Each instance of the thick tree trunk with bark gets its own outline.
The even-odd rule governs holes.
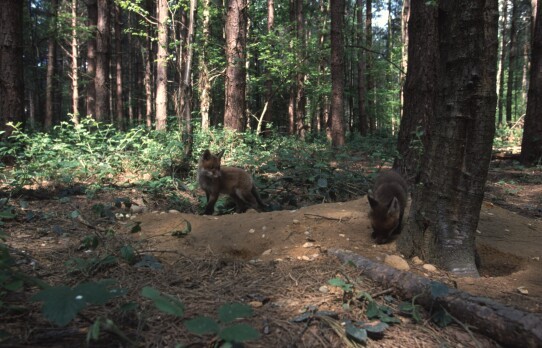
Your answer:
[[[95,118],[96,114],[96,91],[95,87],[96,67],[96,38],[97,32],[96,30],[98,13],[97,6],[97,0],[88,0],[87,3],[88,26],[92,28],[92,29],[87,42],[87,75],[89,80],[87,85],[86,96],[86,115]]]
[[[352,263],[368,277],[386,288],[393,287],[400,296],[411,299],[416,298],[416,304],[420,304],[430,311],[441,306],[456,319],[463,323],[473,327],[479,332],[506,346],[513,347],[542,347],[542,314],[525,312],[506,306],[486,298],[474,296],[464,292],[448,287],[444,284],[407,272],[400,271],[386,265],[380,264],[348,251],[337,249],[332,249],[328,252],[335,256],[344,263]],[[437,287],[438,291],[431,291]],[[432,295],[436,292],[440,295]]]
[[[522,144],[521,157],[522,162],[526,164],[540,164],[542,161],[542,0],[535,0],[533,3],[533,22],[531,57],[530,79],[527,100],[527,108],[525,120]]]
[[[156,130],[166,130],[167,126],[167,104],[168,100],[167,95],[167,72],[168,32],[166,24],[168,17],[168,7],[167,0],[158,0],[157,3],[158,31],[158,47],[157,56],[156,79]]]
[[[50,32],[48,40],[47,66],[46,79],[46,88],[45,111],[45,116],[43,126],[45,130],[49,130],[52,128],[54,115],[54,85],[56,58],[56,43],[55,39],[56,35],[57,15],[58,11],[58,0],[50,0],[50,24],[49,28]]]
[[[508,9],[508,0],[504,0],[502,9],[501,34],[501,49],[497,76],[498,98],[498,125],[501,126],[503,125],[503,117],[504,95],[504,77],[507,48],[506,50],[507,35]]]
[[[228,0],[225,29],[226,39],[226,57],[227,61],[225,85],[225,103],[224,126],[233,130],[242,131],[245,124],[245,109],[246,71],[245,67],[247,35],[247,5],[246,0]]]
[[[302,139],[306,136],[305,117],[306,107],[305,84],[305,73],[298,71],[296,75],[295,104],[295,120],[297,133]],[[296,0],[296,33],[298,45],[296,53],[298,62],[304,61],[305,49],[305,36],[304,23],[303,4],[303,0]],[[298,70],[301,70],[300,66]]]
[[[343,41],[344,19],[344,14],[345,4],[344,0],[335,0],[330,3],[331,21],[331,32],[330,36],[331,42],[331,71],[332,89],[331,112],[331,134],[332,146],[337,147],[343,146],[345,142],[345,135],[343,118],[344,110],[344,62]]]
[[[512,126],[513,119],[512,112],[512,98],[515,87],[515,73],[517,57],[517,45],[516,41],[517,31],[517,12],[518,4],[511,0],[511,9],[510,40],[509,53],[508,76],[507,84],[506,101],[506,121],[508,126]]]
[[[369,132],[374,133],[376,129],[376,105],[374,97],[375,82],[373,68],[373,57],[371,52],[366,55],[366,73],[367,91],[366,95],[369,126]],[[365,32],[366,40],[365,45],[368,49],[372,49],[372,4],[372,0],[366,0],[366,11]]]
[[[439,40],[436,76],[436,105],[434,117],[429,120],[432,133],[421,165],[421,185],[417,185],[414,191],[410,215],[405,228],[398,241],[398,249],[407,257],[417,256],[444,269],[464,276],[478,276],[475,261],[475,237],[489,164],[495,127],[496,93],[497,26],[498,14],[497,0],[440,0],[438,4],[438,15],[437,24]],[[414,22],[414,3],[412,5],[411,28]],[[415,69],[414,65],[409,65],[409,72]],[[410,43],[415,46],[413,36]]]
[[[77,0],[72,0],[71,5],[71,24],[72,28],[71,49],[71,70],[72,92],[72,120],[75,124],[79,124],[79,74],[78,70],[79,58],[79,47],[77,31]]]
[[[273,103],[273,81],[269,76],[265,83],[265,88],[264,105],[265,113],[262,115],[263,119],[263,134],[266,135],[270,134],[270,132],[265,130],[272,121],[274,112]],[[271,34],[274,28],[275,13],[274,0],[267,0],[267,33]],[[264,64],[264,74],[269,75],[269,73],[267,69]],[[258,130],[261,131],[262,129]]]
[[[417,182],[422,157],[428,149],[430,137],[433,131],[429,128],[431,118],[435,115],[436,109],[437,66],[439,58],[439,41],[437,23],[438,10],[436,6],[422,1],[413,1],[410,6],[410,15],[408,25],[408,65],[405,83],[403,90],[404,98],[403,115],[398,136],[398,143],[397,148],[400,155],[395,161],[394,168],[400,171],[406,180],[411,184]]]
[[[0,131],[4,131],[5,133],[0,134],[0,140],[4,140],[11,135],[13,129],[6,124],[9,122],[22,122],[24,119],[24,90],[23,67],[23,1],[0,0]]]
[[[402,42],[401,51],[401,64],[402,72],[400,72],[400,97],[401,115],[401,119],[404,115],[404,88],[408,63],[408,50],[409,42],[408,27],[410,15],[410,0],[404,0],[403,2],[401,18],[401,44]]]
[[[98,0],[97,40],[96,41],[96,75],[95,79],[96,97],[96,120],[102,122],[109,120],[110,112],[109,78],[110,64],[109,58],[110,54],[109,44],[110,38],[110,12],[111,8],[108,0]]]

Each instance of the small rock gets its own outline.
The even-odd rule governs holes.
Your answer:
[[[305,231],[304,233],[305,235],[309,235],[310,233],[310,231]]]
[[[307,261],[311,261],[310,257],[309,257],[305,255],[304,254],[301,258],[302,260]]]
[[[263,306],[263,303],[259,301],[253,301],[249,302],[249,305],[254,308],[259,308]]]
[[[326,286],[324,285],[320,287],[319,290],[322,293],[329,293],[329,288]]]
[[[305,248],[310,248],[314,246],[314,243],[310,242],[305,242],[307,243],[304,243],[302,247]]]
[[[298,224],[301,222],[299,220],[295,219],[293,220],[293,224]]]
[[[262,234],[262,238],[265,238],[265,234]]]
[[[424,263],[423,262],[419,257],[416,256],[412,258],[412,262],[416,265],[420,265]]]
[[[434,265],[428,264],[424,264],[422,267],[426,270],[430,272],[436,272],[437,270],[437,269]]]
[[[130,212],[133,214],[146,212],[147,208],[146,206],[132,205],[130,207]],[[153,213],[155,213],[154,211]]]
[[[532,257],[532,260],[536,261],[540,261],[540,257],[536,256],[538,257]]]
[[[406,261],[402,258],[400,256],[394,255],[387,255],[384,260],[385,263],[390,266],[400,270],[404,270],[405,271],[410,269],[410,267]]]
[[[169,213],[174,214],[179,214],[180,212],[178,210],[172,209],[168,211]]]
[[[345,236],[345,234],[339,234],[339,236],[344,238]]]
[[[516,289],[522,294],[527,295],[529,293],[526,287],[525,286],[521,286]]]
[[[251,234],[255,233],[255,229],[250,229],[249,232]]]
[[[264,231],[268,228],[266,226],[262,226],[262,230]]]
[[[272,249],[267,249],[269,250],[265,250],[262,254],[262,256],[267,255],[269,255],[271,253]]]

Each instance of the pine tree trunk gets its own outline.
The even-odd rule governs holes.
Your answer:
[[[376,105],[374,97],[375,89],[375,85],[373,67],[373,57],[371,53],[366,54],[366,71],[367,91],[366,95],[369,125],[369,129],[370,133],[374,133],[376,129]],[[372,4],[372,0],[366,0],[366,11],[365,32],[366,40],[365,45],[368,49],[372,49]]]
[[[359,114],[358,121],[358,131],[362,136],[366,136],[368,133],[368,119],[366,107],[366,68],[365,64],[366,55],[363,49],[359,49],[358,68],[358,110]],[[357,22],[359,30],[358,39],[358,46],[364,46],[364,41],[362,29],[363,27],[363,0],[357,0],[358,13],[357,14]]]
[[[502,15],[501,38],[501,49],[497,75],[498,97],[498,125],[501,126],[503,125],[503,117],[504,95],[504,74],[505,70],[504,68],[506,60],[506,55],[507,51],[506,47],[507,35],[507,29],[508,15],[507,11],[508,7],[508,0],[503,0]]]
[[[11,121],[15,123],[24,121],[24,90],[23,67],[23,1],[8,1],[2,0],[0,3],[0,35],[2,38],[2,46],[0,50],[0,130],[6,133],[0,133],[0,140],[5,140],[12,134],[13,128],[6,124]]]
[[[121,21],[122,21],[121,14],[121,9],[119,5],[115,5],[115,48],[116,58],[115,62],[116,78],[116,124],[119,129],[124,129],[125,127],[123,99],[123,87],[122,64],[122,44]]]
[[[109,0],[98,0],[98,14],[97,29],[96,52],[96,75],[95,79],[96,97],[96,121],[105,122],[109,120],[110,112],[110,107],[109,80],[110,62],[109,58],[110,54],[109,46],[110,36],[110,11]]]
[[[295,106],[295,118],[297,134],[303,139],[305,137],[306,129],[304,124],[306,100],[305,91],[305,74],[299,71],[296,73]],[[296,53],[298,62],[304,61],[305,43],[304,17],[303,12],[303,0],[296,0],[296,33],[298,45]]]
[[[412,1],[410,7],[410,17],[408,23],[408,65],[405,82],[403,89],[404,96],[403,115],[399,130],[397,148],[400,155],[395,159],[394,168],[400,171],[406,180],[411,184],[418,182],[418,177],[423,155],[428,151],[429,140],[432,135],[431,120],[436,111],[437,64],[439,58],[437,16],[437,7],[426,2]]]
[[[345,141],[344,124],[343,118],[344,112],[344,60],[343,41],[344,19],[344,14],[345,4],[344,0],[333,0],[330,5],[331,19],[331,71],[332,89],[331,112],[331,130],[332,146],[337,147],[343,146]]]
[[[208,60],[208,56],[207,52],[209,47],[210,31],[210,10],[211,0],[204,0],[203,5],[202,39],[202,48],[199,62],[200,66],[199,86],[200,94],[200,111],[202,119],[201,126],[203,130],[208,130],[210,125],[210,118],[209,113],[211,101],[211,83],[209,73]]]
[[[527,107],[522,144],[521,157],[522,162],[526,164],[540,164],[542,161],[542,0],[535,0],[532,4],[533,19],[532,24],[532,37],[530,79],[527,100]]]
[[[58,0],[50,0],[50,29],[51,33],[47,41],[48,43],[47,63],[46,82],[45,116],[43,126],[45,130],[49,130],[52,128],[54,115],[54,86],[56,55],[56,41],[55,43],[58,4]]]
[[[512,99],[515,87],[515,74],[517,55],[517,46],[516,42],[517,28],[517,4],[513,1],[511,1],[511,13],[510,36],[509,56],[508,75],[507,85],[506,100],[506,121],[508,126],[511,126],[513,121],[512,108]]]
[[[96,91],[95,87],[96,67],[96,38],[97,32],[96,30],[98,14],[97,5],[97,0],[88,0],[87,3],[88,26],[93,28],[87,42],[87,75],[89,80],[87,85],[86,98],[86,115],[92,117],[96,118]]]
[[[436,75],[436,106],[434,116],[430,121],[431,136],[421,166],[421,184],[415,187],[409,218],[397,245],[399,251],[407,257],[417,256],[445,270],[464,276],[478,276],[475,264],[475,237],[490,159],[495,128],[497,37],[498,11],[497,0],[439,0],[438,5],[438,16],[437,23],[439,39]],[[417,68],[411,58],[409,62],[409,74]],[[414,30],[414,5],[413,1],[410,28]],[[415,36],[410,36],[410,45],[416,47]],[[405,94],[405,103],[409,97]]]
[[[400,112],[401,118],[403,118],[404,112],[404,88],[407,69],[408,63],[408,50],[409,42],[408,29],[410,14],[410,0],[404,0],[403,3],[401,19],[401,40],[402,44],[401,49],[401,64],[402,72],[400,72]]]
[[[158,47],[157,56],[156,79],[156,130],[166,130],[167,126],[167,104],[168,100],[167,91],[167,63],[168,30],[166,24],[168,17],[168,7],[167,0],[158,0],[157,3],[158,31]]]
[[[264,74],[268,76],[265,83],[265,90],[264,103],[265,113],[262,115],[263,119],[263,134],[266,136],[270,134],[270,132],[264,129],[272,122],[274,113],[273,100],[273,80],[269,76],[269,72],[264,64]],[[268,35],[271,34],[274,28],[275,14],[274,0],[267,0],[267,31]],[[261,132],[262,128],[257,131]]]
[[[71,22],[72,27],[71,50],[71,69],[72,91],[72,120],[75,124],[79,123],[79,77],[78,69],[79,59],[79,48],[77,32],[77,0],[72,0],[71,7],[71,13],[72,17]]]
[[[146,42],[146,48],[144,52],[145,53],[143,58],[145,66],[144,82],[145,88],[145,123],[147,128],[151,130],[152,124],[152,108],[153,104],[152,99],[153,99],[152,90],[152,82],[153,78],[152,73],[152,67],[153,55],[150,28]]]
[[[225,29],[226,43],[226,57],[227,61],[225,85],[225,101],[224,126],[233,130],[242,131],[245,123],[245,113],[246,109],[245,104],[246,74],[245,63],[246,57],[247,23],[247,5],[246,0],[228,0]]]

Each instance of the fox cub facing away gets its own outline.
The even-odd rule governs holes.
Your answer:
[[[198,181],[201,188],[206,192],[207,202],[204,213],[206,215],[213,215],[215,204],[220,194],[227,194],[233,198],[236,204],[236,212],[239,213],[245,212],[248,208],[255,208],[259,207],[265,211],[267,207],[262,201],[256,189],[251,175],[240,168],[221,166],[221,160],[224,150],[214,156],[209,150],[205,150],[199,161],[197,173],[198,173]]]
[[[407,184],[401,175],[394,171],[386,171],[378,175],[374,185],[373,192],[369,192],[368,197],[371,209],[369,216],[373,229],[372,236],[378,244],[386,243],[392,235],[399,234],[401,230],[401,224],[407,200]]]

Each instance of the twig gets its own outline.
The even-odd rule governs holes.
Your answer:
[[[388,288],[388,289],[372,294],[371,295],[372,298],[376,298],[376,297],[388,294],[393,292],[394,290],[394,288]]]
[[[336,218],[328,217],[316,214],[305,213],[304,215],[308,217],[322,218],[324,219],[337,221],[341,222],[342,220],[342,218]]]
[[[298,280],[293,277],[291,273],[288,273],[289,277],[295,282],[295,286],[297,287],[299,285]]]

